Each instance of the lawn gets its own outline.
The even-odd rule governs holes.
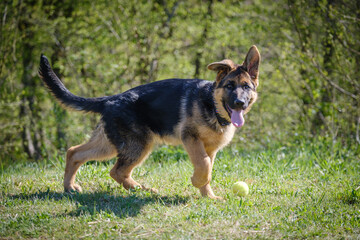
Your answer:
[[[159,147],[143,165],[135,170],[134,178],[144,185],[159,189],[158,194],[140,191],[126,191],[110,178],[109,172],[115,160],[103,163],[91,162],[83,166],[79,171],[77,181],[83,187],[83,193],[64,193],[62,186],[64,163],[63,155],[37,163],[20,163],[6,167],[2,165],[0,182],[0,239],[11,239],[28,238],[51,239],[135,239],[306,239],[360,239],[360,175],[359,146],[345,147],[341,143],[322,140],[317,142],[295,141],[291,144],[251,150],[245,150],[240,146],[233,145],[219,152],[214,167],[212,185],[215,193],[225,198],[225,202],[201,198],[197,190],[191,184],[192,167],[183,149],[175,147]],[[235,196],[231,193],[231,185],[238,180],[246,181],[250,188],[250,194],[243,198]]]

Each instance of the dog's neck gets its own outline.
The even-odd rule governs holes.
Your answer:
[[[232,122],[230,122],[224,118],[220,116],[221,115],[217,112],[216,107],[215,105],[215,109],[216,113],[215,112],[218,121],[221,126],[227,126]]]
[[[231,122],[230,122],[226,119],[222,117],[219,113],[217,109],[216,104],[214,97],[214,93],[215,83],[212,90],[212,95],[213,103],[215,111],[215,113],[218,123],[222,126],[227,126],[231,124]]]

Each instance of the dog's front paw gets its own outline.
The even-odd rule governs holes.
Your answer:
[[[77,184],[71,184],[73,185],[64,186],[65,193],[66,192],[82,192],[82,188]]]
[[[211,199],[216,200],[224,201],[224,198],[219,196],[217,196],[211,191],[207,192],[200,192],[202,193],[202,197],[203,197],[207,198],[206,197]]]
[[[216,196],[213,192],[209,183],[203,186],[204,187],[199,188],[200,190],[200,192],[203,197],[207,197],[211,199],[219,200],[223,201],[224,199],[222,197]]]
[[[225,201],[223,197],[222,199],[222,197],[213,195],[214,196],[206,196],[209,197],[211,199],[222,201]]]

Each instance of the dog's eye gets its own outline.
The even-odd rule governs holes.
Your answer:
[[[251,89],[251,87],[250,86],[246,84],[245,86],[244,84],[243,88],[246,90]]]
[[[226,88],[230,90],[232,90],[234,88],[234,84],[232,83],[230,83],[226,85]]]

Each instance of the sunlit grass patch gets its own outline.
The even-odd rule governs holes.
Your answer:
[[[110,178],[109,171],[116,160],[102,163],[91,162],[81,167],[76,181],[83,187],[83,193],[64,193],[62,183],[63,179],[64,163],[62,158],[52,159],[39,163],[27,163],[11,166],[1,172],[0,197],[0,236],[7,238],[28,238],[87,239],[100,238],[183,239],[218,238],[222,239],[267,238],[319,238],[323,239],[346,238],[356,238],[360,233],[360,209],[359,204],[360,166],[357,149],[346,148],[337,144],[300,142],[293,146],[278,146],[267,149],[250,151],[232,146],[219,153],[214,166],[212,185],[215,193],[225,198],[225,202],[201,198],[199,192],[191,184],[192,166],[183,148],[165,147],[158,148],[145,163],[134,171],[134,178],[144,185],[159,189],[159,194],[136,190],[127,191]],[[247,182],[250,188],[250,194],[244,198],[234,196],[231,191],[232,184],[239,180]]]

